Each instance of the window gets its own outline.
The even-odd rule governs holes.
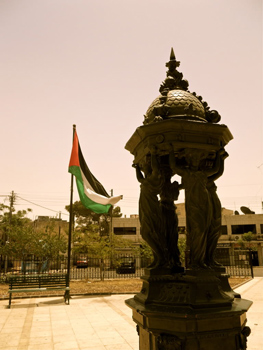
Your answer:
[[[243,234],[249,232],[256,233],[256,225],[254,224],[248,225],[249,224],[245,225],[231,225],[232,235],[238,235]]]
[[[178,229],[178,233],[181,234],[186,234],[186,232],[184,231],[186,231],[185,228],[186,227],[179,226]]]
[[[114,227],[114,234],[117,235],[136,235],[136,227]]]
[[[222,225],[221,228],[221,234],[223,235],[227,235],[228,234],[227,230],[227,226],[226,225]]]

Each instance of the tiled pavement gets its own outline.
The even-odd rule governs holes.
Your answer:
[[[69,306],[64,304],[62,298],[47,298],[15,299],[12,303],[11,309],[6,309],[7,300],[0,301],[0,350],[75,350],[79,349],[84,350],[129,350],[138,350],[138,336],[135,328],[135,324],[132,320],[131,315],[131,310],[124,305],[124,300],[130,297],[129,295],[116,295],[108,297],[73,297],[70,302]]]
[[[124,304],[124,300],[133,296],[127,295],[114,295],[101,297],[73,297],[70,302],[70,306],[65,305],[61,297],[43,298],[13,299],[11,309],[6,308],[8,300],[0,300],[0,350],[119,350],[139,350],[138,337],[131,315],[131,310]],[[248,324],[253,332],[248,339],[248,350],[263,350],[263,278],[258,277],[235,290],[241,293],[243,299],[252,299],[254,303],[248,313]]]
[[[251,333],[248,339],[248,346],[247,350],[263,350],[263,277],[255,277],[253,280],[247,283],[236,289],[241,295],[243,299],[247,299],[253,301],[253,304],[247,313],[247,317],[248,321],[247,324],[251,329]]]

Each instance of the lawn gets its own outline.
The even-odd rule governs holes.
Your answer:
[[[84,280],[76,281],[74,280],[70,282],[71,295],[78,294],[115,294],[136,293],[140,292],[142,284],[142,280],[138,278],[130,279],[118,279],[101,281],[89,280]],[[232,288],[235,289],[239,285],[245,283],[252,278],[246,277],[243,278],[239,277],[231,278],[230,277],[229,281]],[[0,284],[0,299],[7,298],[8,296],[8,284]],[[27,296],[31,295],[34,296],[38,295],[44,296],[44,293],[17,293],[13,296]],[[64,293],[60,291],[61,292],[48,292],[48,295]]]

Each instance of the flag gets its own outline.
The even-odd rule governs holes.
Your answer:
[[[98,214],[102,214],[108,212],[111,206],[118,202],[123,196],[118,196],[110,197],[102,185],[94,176],[90,171],[85,161],[79,144],[78,137],[76,131],[74,133],[73,145],[69,165],[69,172],[75,176],[76,180],[77,187],[80,199],[83,205],[87,208]]]

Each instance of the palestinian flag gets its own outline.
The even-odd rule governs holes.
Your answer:
[[[123,197],[121,196],[110,197],[102,185],[93,175],[90,171],[83,157],[81,149],[79,144],[78,137],[76,131],[74,133],[73,146],[69,166],[69,172],[75,176],[76,180],[77,187],[80,199],[83,205],[87,208],[98,214],[102,214],[108,212],[111,206],[118,202]]]

